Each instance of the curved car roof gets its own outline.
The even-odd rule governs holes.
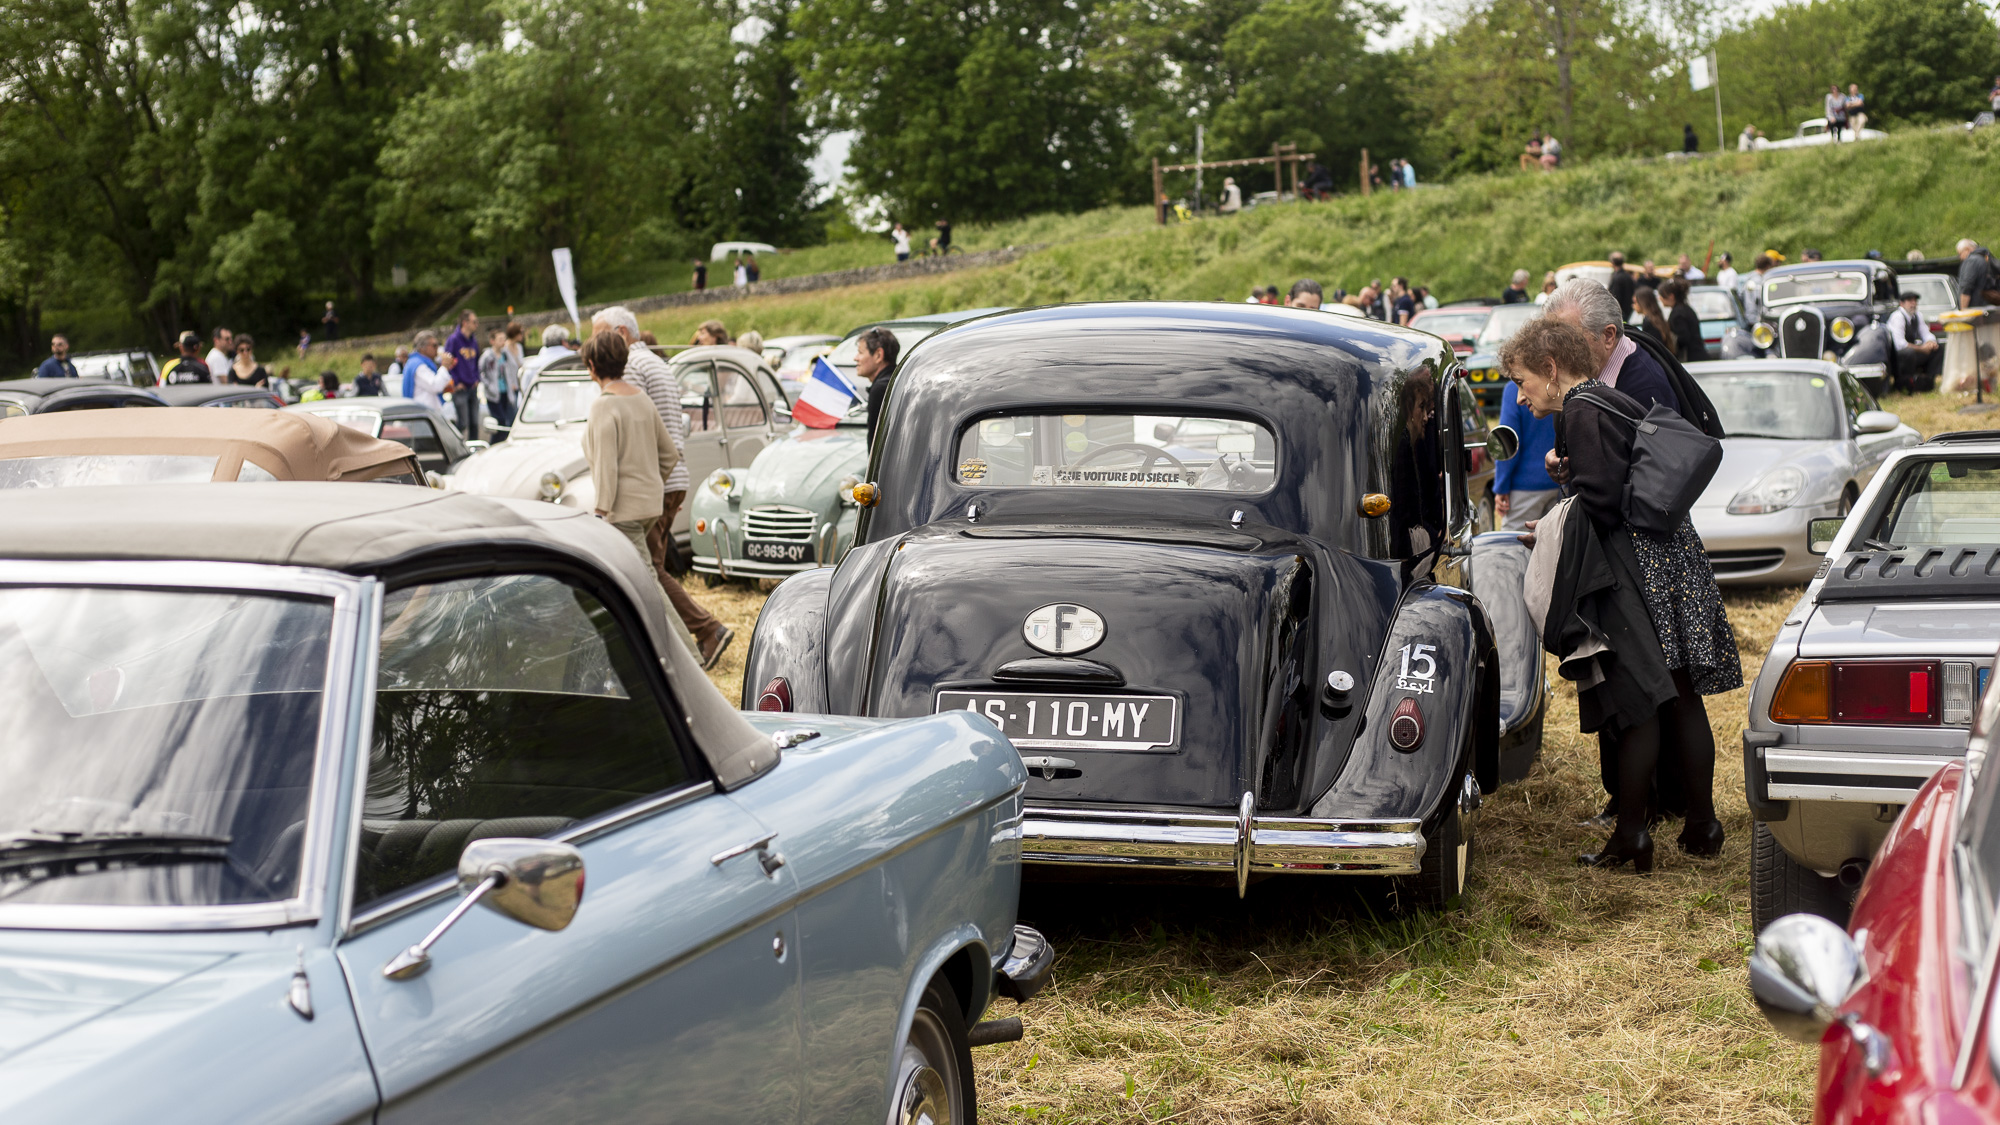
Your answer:
[[[193,383],[189,384],[173,384],[152,388],[155,394],[171,406],[188,407],[203,405],[211,402],[254,395],[262,395],[277,399],[277,395],[266,387],[241,384],[219,383]]]
[[[749,780],[775,764],[777,752],[769,738],[755,730],[711,685],[687,648],[663,625],[669,609],[653,572],[622,534],[585,512],[536,501],[515,501],[426,488],[285,482],[220,488],[209,485],[110,486],[93,488],[16,490],[0,494],[0,525],[8,529],[0,556],[12,559],[107,560],[202,560],[302,566],[368,574],[429,553],[467,552],[488,557],[498,548],[526,548],[569,557],[611,577],[641,611],[648,633],[696,740],[726,789]]]
[[[1764,280],[1768,281],[1773,277],[1822,272],[1857,271],[1872,275],[1896,272],[1888,262],[1871,259],[1849,259],[1791,263],[1776,266],[1765,275]]]
[[[31,378],[0,381],[0,392],[45,397],[62,391],[80,388],[112,388],[133,392],[132,397],[158,398],[147,390],[136,388],[123,381],[104,378]]]
[[[1009,311],[1009,307],[986,307],[923,315],[892,318],[868,323],[855,327],[839,339],[845,340],[876,327],[887,327],[901,325],[947,325],[987,315]]]
[[[254,462],[282,480],[366,480],[400,468],[415,469],[414,451],[399,443],[376,438],[318,415],[262,410],[221,410],[170,406],[159,410],[66,412],[27,416],[0,426],[0,459],[97,454],[195,454],[216,456],[224,470],[245,459]]]

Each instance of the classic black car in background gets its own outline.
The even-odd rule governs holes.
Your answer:
[[[1886,390],[1894,351],[1886,333],[1886,320],[1896,307],[1899,289],[1896,272],[1883,261],[1868,259],[1802,263],[1777,267],[1763,276],[1760,321],[1750,332],[1750,341],[1724,345],[1722,358],[1746,358],[1755,355],[1796,359],[1822,359],[1841,363],[1877,395]]]
[[[1058,307],[993,315],[945,328],[916,346],[900,368],[875,447],[856,546],[840,565],[787,578],[763,608],[747,661],[745,707],[888,717],[972,709],[1012,738],[1029,767],[1023,855],[1032,863],[1111,870],[1162,869],[1232,875],[1240,894],[1252,877],[1279,872],[1398,875],[1416,903],[1447,902],[1463,889],[1479,795],[1525,773],[1537,752],[1545,692],[1537,643],[1519,596],[1526,552],[1513,535],[1474,537],[1495,454],[1512,453],[1512,431],[1489,433],[1449,346],[1422,332],[1311,311],[1249,305],[1139,303]]]
[[[155,388],[153,392],[170,406],[264,409],[281,410],[286,404],[276,392],[260,386],[224,383],[171,384]]]
[[[72,410],[132,407],[157,407],[166,405],[153,390],[135,387],[124,382],[100,378],[27,378],[0,382],[0,419],[14,416]]]

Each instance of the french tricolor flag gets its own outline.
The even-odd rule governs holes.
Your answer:
[[[825,429],[835,427],[860,393],[849,379],[828,363],[824,356],[815,360],[809,376],[804,382],[798,399],[793,407],[794,418],[808,427]]]

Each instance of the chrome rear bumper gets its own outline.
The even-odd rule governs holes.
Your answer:
[[[1316,874],[1417,874],[1426,846],[1420,819],[1340,820],[1255,816],[1252,794],[1246,793],[1237,814],[1179,813],[1030,806],[1024,811],[1023,861],[1054,865],[1235,872],[1241,894],[1252,872],[1286,872]]]

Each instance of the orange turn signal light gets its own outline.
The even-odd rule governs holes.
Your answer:
[[[705,519],[695,520],[694,529],[697,533],[705,534],[707,531],[707,522]]]
[[[871,482],[866,482],[854,486],[850,492],[856,504],[861,507],[874,507],[878,501],[880,496],[879,486]]]
[[[1795,663],[1789,668],[1774,695],[1769,713],[1772,722],[1786,724],[1827,723],[1831,717],[1831,663],[1824,661],[1805,661]]]
[[[1390,498],[1384,494],[1376,493],[1371,493],[1364,496],[1360,505],[1360,514],[1367,518],[1375,518],[1385,514],[1391,509],[1391,503]]]

